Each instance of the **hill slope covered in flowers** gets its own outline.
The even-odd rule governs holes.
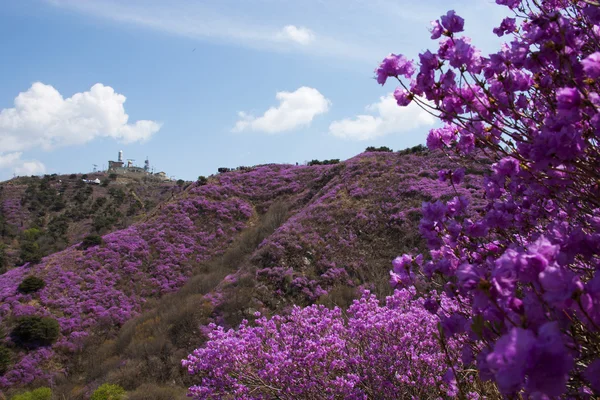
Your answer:
[[[158,205],[146,220],[104,236],[101,244],[84,249],[76,245],[44,258],[40,263],[14,268],[0,276],[0,316],[4,331],[3,347],[10,356],[0,379],[1,390],[12,391],[19,387],[45,385],[50,381],[69,398],[83,398],[96,386],[106,381],[120,385],[132,393],[151,390],[143,385],[185,387],[191,382],[179,361],[207,339],[207,326],[212,322],[227,328],[236,326],[244,319],[289,312],[291,305],[347,305],[367,288],[380,295],[389,294],[389,263],[401,251],[425,248],[417,230],[422,201],[450,200],[457,195],[466,196],[477,209],[485,158],[466,166],[466,179],[454,186],[440,180],[436,171],[461,167],[441,155],[420,151],[413,153],[367,152],[339,164],[306,166],[266,165],[221,174],[191,185],[173,199]],[[60,332],[52,345],[27,342],[11,333],[25,315],[55,318]],[[25,294],[18,287],[29,275],[43,279],[43,288]]]
[[[19,177],[0,183],[0,273],[17,265],[32,261],[36,262],[42,257],[64,249],[70,245],[80,242],[88,235],[104,234],[124,228],[141,219],[158,205],[181,191],[183,185],[147,179],[138,179],[99,172],[88,175],[75,174],[67,175],[46,175],[42,177]],[[101,184],[88,183],[96,179],[100,180]]]

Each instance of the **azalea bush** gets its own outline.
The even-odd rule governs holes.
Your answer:
[[[445,354],[439,346],[436,338],[437,318],[425,310],[422,299],[415,299],[414,289],[397,290],[382,306],[374,295],[367,292],[348,309],[346,314],[339,308],[330,309],[316,305],[305,308],[295,307],[289,315],[258,319],[253,327],[246,320],[238,330],[226,330],[213,324],[207,345],[194,351],[183,363],[190,373],[198,375],[201,383],[190,388],[190,393],[194,399],[320,399],[329,398],[362,399],[433,398],[443,395],[453,396],[457,394],[456,380],[445,362]],[[446,350],[451,356],[457,357],[458,340],[449,341]],[[450,299],[441,299],[445,307],[452,309],[456,306]]]
[[[428,308],[439,316],[445,339],[466,334],[469,338],[455,367],[464,370],[475,367],[481,379],[494,382],[503,395],[542,398],[562,396],[583,397],[600,394],[600,138],[600,6],[594,1],[549,0],[545,1],[497,0],[515,15],[505,18],[493,32],[508,39],[498,52],[485,57],[467,37],[461,36],[465,21],[452,10],[433,23],[432,38],[440,43],[437,51],[420,53],[418,64],[403,55],[389,54],[376,71],[379,84],[395,77],[401,85],[393,92],[400,107],[415,102],[438,117],[445,126],[431,130],[427,139],[428,149],[437,149],[461,160],[483,153],[494,162],[484,184],[487,204],[482,213],[470,215],[468,199],[458,196],[450,201],[424,203],[420,228],[430,250],[423,255],[405,255],[395,261],[391,279],[395,285],[425,284],[453,298],[461,298],[459,310],[451,315],[440,310],[437,294],[427,299]],[[461,171],[442,171],[439,178],[453,184],[461,180]]]

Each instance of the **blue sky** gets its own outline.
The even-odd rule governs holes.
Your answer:
[[[433,121],[414,108],[398,109],[388,95],[394,88],[393,83],[381,88],[373,79],[373,69],[389,52],[402,53],[416,60],[418,53],[436,45],[428,36],[429,23],[451,8],[466,19],[466,33],[485,54],[497,49],[500,41],[490,30],[499,24],[506,11],[489,0],[430,0],[418,2],[407,0],[119,0],[5,0],[0,3],[0,47],[4,57],[0,67],[0,180],[19,174],[90,172],[94,163],[101,168],[110,159],[116,159],[118,150],[141,166],[147,156],[154,168],[176,178],[190,179],[216,172],[217,168],[273,162],[300,163],[310,159],[349,158],[370,146],[386,145],[398,149],[423,143]]]

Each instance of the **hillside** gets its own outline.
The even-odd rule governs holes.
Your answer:
[[[112,231],[125,228],[148,213],[160,203],[166,201],[182,189],[174,183],[135,179],[103,173],[95,173],[87,175],[76,174],[68,175],[46,175],[42,177],[20,177],[0,183],[0,271],[31,261],[37,261],[44,256],[62,250],[68,246],[80,242],[86,236],[92,234],[105,234]],[[91,181],[97,179],[101,181],[99,185],[87,183],[83,179]]]
[[[425,247],[418,228],[422,201],[448,200],[459,194],[472,200],[475,212],[480,204],[481,177],[487,165],[484,159],[467,167],[464,181],[455,187],[438,180],[438,170],[459,168],[444,155],[416,149],[412,152],[367,152],[339,164],[303,166],[265,165],[211,176],[207,182],[197,182],[170,199],[170,189],[149,188],[144,199],[160,199],[155,208],[126,228],[104,235],[101,244],[84,249],[76,245],[43,258],[41,262],[10,269],[0,277],[0,322],[4,328],[5,372],[0,378],[0,386],[8,393],[20,387],[43,385],[53,378],[56,390],[67,398],[85,398],[92,389],[105,382],[117,383],[130,392],[130,399],[146,398],[151,391],[157,398],[184,398],[188,378],[179,361],[205,340],[203,327],[211,322],[234,328],[244,319],[253,320],[257,311],[264,315],[286,312],[292,304],[306,305],[316,303],[345,306],[358,296],[360,288],[369,288],[380,296],[390,292],[389,275],[391,259],[406,251]],[[57,320],[60,330],[52,340],[30,340],[14,333],[24,316],[34,315]],[[94,217],[68,231],[66,243],[75,243],[90,231]],[[36,291],[24,292],[17,288],[28,275],[42,279],[43,285]],[[32,220],[32,214],[22,211],[4,214],[12,226]]]

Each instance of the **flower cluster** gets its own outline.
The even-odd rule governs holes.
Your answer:
[[[503,395],[548,399],[563,395],[582,397],[600,394],[600,193],[600,82],[600,8],[595,2],[558,0],[540,2],[496,0],[511,9],[516,18],[505,18],[494,33],[511,38],[499,51],[486,57],[461,33],[464,21],[452,11],[433,24],[432,39],[440,39],[438,51],[419,54],[420,65],[413,65],[402,55],[385,58],[376,74],[398,78],[403,96],[436,113],[445,126],[431,130],[427,139],[428,147],[467,158],[484,151],[494,162],[484,184],[487,203],[478,216],[467,210],[469,199],[460,195],[450,201],[424,203],[420,228],[430,247],[424,258],[404,256],[396,264],[392,275],[396,284],[410,284],[416,278],[410,272],[414,269],[432,284],[442,284],[445,294],[466,299],[453,318],[441,316],[442,327],[449,336],[466,332],[470,339],[463,352],[463,365],[476,367],[482,379],[494,381]],[[402,79],[412,77],[387,66],[399,64],[418,73],[409,83]],[[455,172],[441,171],[440,179],[454,181]],[[426,303],[431,311],[438,312],[435,295]]]
[[[375,297],[367,292],[348,309],[346,319],[339,308],[331,310],[319,305],[303,308],[295,307],[289,315],[257,319],[255,327],[245,321],[238,330],[227,330],[213,325],[206,346],[196,350],[184,360],[183,364],[191,374],[199,375],[200,383],[190,388],[190,393],[194,399],[262,399],[333,398],[360,399],[432,398],[441,395],[456,395],[456,387],[450,378],[444,356],[435,337],[437,329],[436,317],[423,309],[423,299],[414,299],[415,290],[398,290],[381,305]],[[454,355],[458,347],[456,341],[448,344],[448,351]]]

